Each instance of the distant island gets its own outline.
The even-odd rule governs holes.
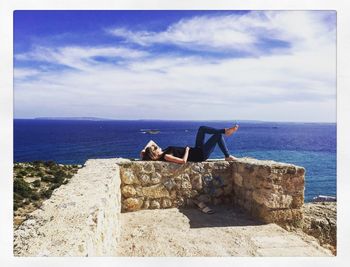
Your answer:
[[[109,120],[115,120],[113,119],[102,118],[94,117],[36,117],[38,118],[34,118],[34,120],[84,120],[95,121],[99,121],[104,120],[102,121]]]

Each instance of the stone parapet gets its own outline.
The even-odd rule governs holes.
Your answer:
[[[272,222],[280,224],[298,224],[302,218],[302,213],[301,208],[304,202],[304,181],[305,169],[291,164],[281,163],[270,161],[266,161],[251,159],[243,159],[232,164],[233,184],[233,192],[235,204],[243,209],[254,217],[258,218],[265,222]]]
[[[271,161],[265,161],[248,158],[243,158],[234,163],[220,160],[215,160],[196,163],[187,163],[182,165],[166,162],[136,161],[124,161],[119,163],[120,169],[122,200],[122,211],[125,212],[143,209],[154,209],[186,206],[195,198],[207,203],[217,204],[224,203],[231,203],[264,222],[274,222],[280,224],[292,224],[300,222],[302,218],[301,208],[304,202],[304,168],[293,165]]]
[[[99,159],[97,160],[88,160],[83,168],[70,180],[68,184],[61,186],[54,191],[50,199],[46,200],[39,209],[31,213],[29,219],[23,222],[20,226],[14,233],[14,256],[114,256],[117,250],[120,231],[120,186],[119,167],[115,163],[117,159]]]
[[[228,162],[221,160],[213,160],[197,163],[178,164],[166,162],[134,161],[114,158],[88,160],[83,168],[74,175],[66,185],[61,186],[54,191],[50,199],[46,200],[39,209],[31,213],[28,220],[24,221],[14,233],[14,256],[116,256],[120,232],[120,213],[148,209],[156,209],[188,206],[193,198],[207,203],[216,204],[224,203],[240,207],[243,211],[264,222],[282,224],[297,224],[302,218],[302,205],[304,201],[304,177],[305,171],[302,167],[271,161],[262,161],[244,157],[236,162]]]
[[[209,161],[198,163],[192,163],[180,164],[165,162],[137,161],[120,163],[120,173],[122,188],[122,212],[141,210],[139,209],[151,209],[177,207],[186,206],[191,199],[198,198],[205,202],[209,202],[217,204],[224,202],[228,203],[233,201],[232,196],[232,176],[230,163],[223,161]]]

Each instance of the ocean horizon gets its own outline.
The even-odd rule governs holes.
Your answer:
[[[306,168],[305,201],[311,201],[314,196],[321,195],[336,196],[336,123],[300,122],[274,122],[242,120],[234,121],[222,120],[201,121],[165,120],[119,120],[90,117],[81,117],[79,118],[52,118],[14,119],[14,162],[28,162],[36,160],[51,160],[63,164],[82,164],[90,158],[112,158],[116,157],[131,158],[139,158],[139,152],[149,140],[153,140],[163,148],[171,145],[178,146],[194,146],[196,133],[199,126],[206,125],[218,128],[228,127],[237,121],[240,126],[239,130],[231,137],[224,137],[231,154],[238,157],[251,157],[263,160],[271,160],[290,163]],[[214,159],[223,158],[220,149],[216,148],[210,158]],[[149,130],[158,130],[153,135]]]

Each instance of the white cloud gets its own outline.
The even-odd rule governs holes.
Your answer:
[[[232,28],[240,29],[247,37],[229,39],[225,34],[225,28],[230,28],[229,19],[226,15],[217,25],[212,18],[203,17],[177,23],[161,33],[154,33],[152,38],[146,33],[118,32],[129,39],[144,45],[150,45],[157,42],[177,42],[180,46],[187,40],[203,48],[207,42],[212,47],[228,47],[233,39],[252,47],[259,36],[257,27],[263,27],[269,36],[291,42],[292,46],[289,51],[252,57],[211,59],[200,56],[190,56],[167,54],[153,56],[148,52],[125,48],[100,48],[88,47],[40,48],[29,53],[17,56],[17,60],[33,59],[45,61],[72,67],[81,70],[49,71],[39,74],[37,69],[26,69],[16,68],[15,73],[27,77],[32,73],[36,79],[16,80],[15,87],[15,117],[52,116],[93,116],[126,119],[151,118],[174,119],[254,119],[285,121],[335,121],[335,82],[336,76],[334,31],[324,27],[323,15],[306,12],[267,12],[263,14],[255,13],[235,18]],[[94,61],[95,56],[124,58],[123,65],[118,65]],[[216,32],[217,38],[203,32],[195,35],[201,24],[210,33]]]
[[[259,42],[265,38],[269,38],[291,43],[293,49],[307,49],[311,47],[327,44],[335,39],[335,28],[328,28],[324,21],[325,16],[329,16],[329,12],[291,11],[269,11],[263,12],[257,11],[242,15],[201,16],[188,19],[184,19],[168,27],[165,31],[159,32],[140,31],[135,32],[121,28],[110,29],[108,32],[116,36],[125,38],[127,41],[146,46],[163,43],[166,44],[171,44],[195,50],[216,50],[221,49],[230,50],[247,51],[253,54],[260,52]]]
[[[45,62],[58,64],[82,70],[88,69],[90,65],[96,65],[98,62],[93,58],[99,57],[103,57],[114,58],[112,57],[127,59],[133,59],[146,56],[148,53],[142,51],[136,50],[120,47],[88,47],[70,46],[58,48],[37,47],[35,50],[28,53],[20,54],[15,56],[17,60],[28,60],[41,61]]]
[[[40,71],[36,69],[26,68],[15,68],[14,71],[14,78],[15,80],[29,78],[27,77],[32,77],[37,75],[41,72]]]

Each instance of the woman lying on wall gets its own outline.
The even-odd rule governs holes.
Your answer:
[[[187,162],[199,162],[207,160],[210,156],[214,149],[217,143],[225,157],[225,161],[234,161],[238,159],[231,155],[230,155],[226,146],[224,139],[222,135],[230,136],[238,130],[239,126],[236,124],[234,127],[221,129],[216,129],[211,127],[203,126],[199,127],[197,134],[196,139],[195,147],[179,147],[171,146],[167,147],[164,151],[153,141],[149,141],[145,148],[141,152],[140,157],[141,155],[142,160],[165,161],[174,162],[174,163],[183,164]],[[211,214],[215,212],[207,206],[204,202],[201,202],[196,199],[192,201],[199,207],[199,209],[203,212],[207,214]],[[205,134],[211,134],[212,136],[205,143]]]
[[[229,161],[233,161],[237,160],[234,156],[230,155],[228,150],[224,139],[222,135],[230,136],[238,130],[239,126],[236,124],[234,127],[221,129],[216,129],[211,127],[205,126],[200,126],[198,130],[196,138],[195,147],[182,147],[170,146],[163,150],[153,141],[149,141],[145,147],[141,152],[140,157],[141,155],[142,160],[164,161],[175,162],[173,163],[183,164],[187,162],[199,162],[207,160],[210,156],[214,149],[217,144],[225,156],[225,160]],[[211,134],[212,136],[205,143],[205,134]]]

